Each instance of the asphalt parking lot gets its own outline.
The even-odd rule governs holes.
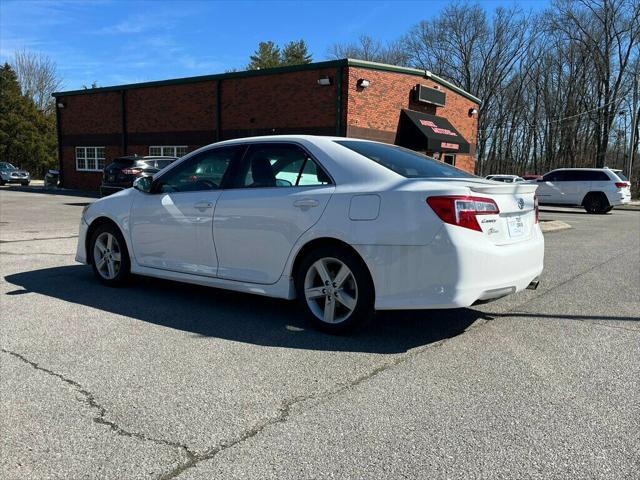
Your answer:
[[[89,267],[74,264],[77,227],[82,207],[93,198],[22,192],[0,188],[0,477],[7,479],[55,479],[370,478],[639,478],[640,450],[640,212],[615,210],[607,216],[590,216],[578,209],[544,209],[542,219],[559,219],[574,228],[547,234],[545,270],[539,290],[522,292],[484,306],[452,311],[422,311],[379,314],[368,329],[353,337],[332,337],[309,329],[290,302],[140,278],[128,289],[108,289],[95,282]]]

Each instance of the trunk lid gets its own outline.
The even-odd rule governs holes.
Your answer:
[[[432,186],[434,182],[440,184],[444,188],[452,190],[452,195],[460,194],[472,197],[489,198],[495,202],[499,210],[499,214],[478,214],[476,218],[485,237],[496,245],[506,245],[528,240],[534,235],[535,219],[535,192],[538,185],[531,183],[500,183],[478,178],[466,178],[464,179],[429,179]],[[462,194],[463,189],[468,193]],[[457,191],[462,193],[453,193]]]

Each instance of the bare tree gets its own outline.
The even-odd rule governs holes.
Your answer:
[[[391,42],[385,45],[367,35],[359,36],[359,41],[345,44],[335,44],[328,49],[328,56],[336,59],[349,58],[398,65],[408,65],[410,61],[410,55],[405,49],[403,43],[399,41]]]
[[[609,141],[610,131],[622,99],[621,95],[629,63],[633,60],[632,53],[637,51],[640,40],[640,0],[558,0],[554,6],[555,14],[550,16],[552,28],[561,33],[573,43],[580,45],[589,53],[589,61],[593,64],[596,84],[597,109],[595,115],[596,155],[595,164],[599,167],[604,166]]]
[[[56,64],[52,59],[45,55],[25,50],[15,51],[13,63],[13,67],[17,75],[20,86],[23,94],[31,98],[39,110],[48,113],[52,108],[53,102],[51,94],[60,88],[61,84],[61,80],[58,74]]]

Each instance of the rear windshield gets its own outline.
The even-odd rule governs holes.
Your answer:
[[[370,142],[340,140],[335,142],[363,156],[364,156],[398,174],[407,178],[441,178],[445,177],[454,178],[467,178],[475,176],[427,156],[401,147]]]
[[[624,181],[628,181],[628,178],[624,175],[622,171],[614,171],[615,175],[617,175],[617,178],[618,176],[620,180]]]

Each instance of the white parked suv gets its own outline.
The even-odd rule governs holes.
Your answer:
[[[493,175],[489,175],[485,177],[488,180],[498,181],[500,182],[507,183],[511,183],[524,182],[525,180],[521,177],[516,175],[494,174]]]
[[[529,182],[538,184],[537,194],[540,204],[557,205],[583,206],[588,213],[594,213],[603,214],[609,212],[615,206],[629,203],[631,199],[630,183],[621,171],[607,168],[566,168],[554,170],[546,174],[540,180]]]

